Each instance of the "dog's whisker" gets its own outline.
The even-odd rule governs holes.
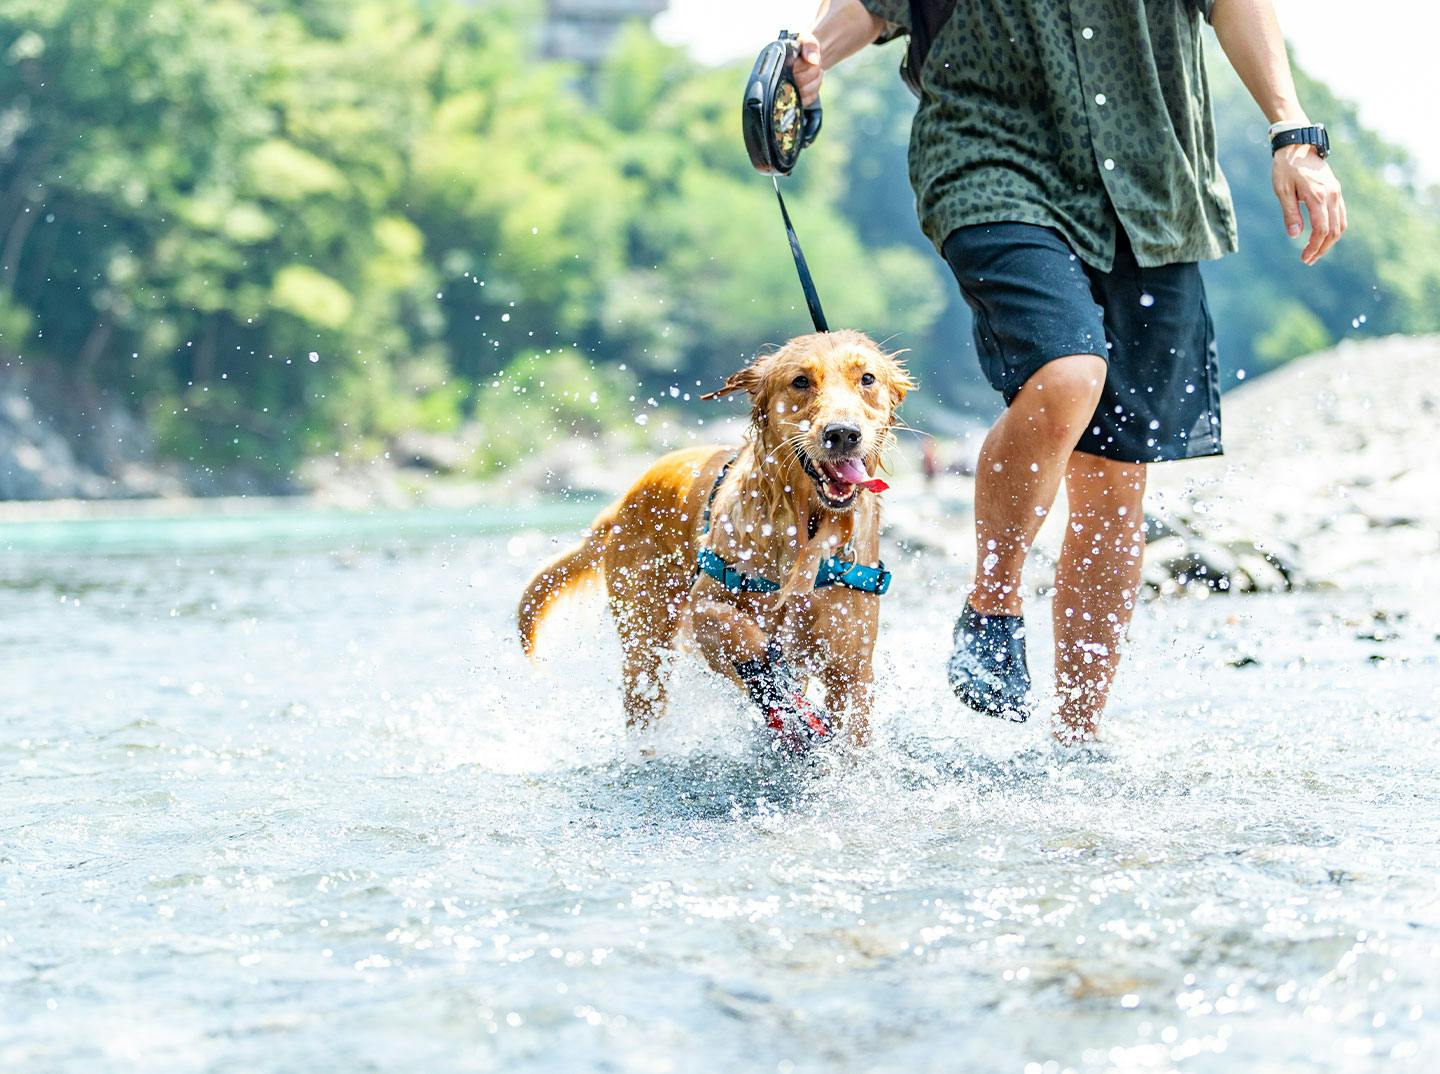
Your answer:
[[[804,436],[796,436],[787,439],[782,442],[782,447],[787,447],[798,453],[801,452],[804,446]]]

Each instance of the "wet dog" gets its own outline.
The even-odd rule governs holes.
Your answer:
[[[879,561],[879,467],[893,441],[897,409],[914,384],[897,357],[856,331],[801,336],[730,376],[707,400],[744,391],[751,399],[751,426],[742,446],[689,448],[661,457],[618,502],[599,514],[582,542],[545,565],[526,586],[517,613],[521,643],[533,655],[541,620],[559,597],[579,583],[602,575],[622,645],[624,705],[629,726],[646,726],[665,709],[665,654],[680,642],[693,639],[712,668],[746,689],[783,747],[797,751],[834,736],[843,723],[856,744],[867,741],[879,599],[889,581]],[[804,697],[809,676],[818,677],[826,696],[823,710]]]

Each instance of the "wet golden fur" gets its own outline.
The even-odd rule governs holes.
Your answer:
[[[679,450],[658,460],[619,501],[598,515],[584,541],[541,568],[524,591],[518,614],[521,642],[533,654],[540,622],[559,596],[583,580],[602,575],[624,653],[624,697],[628,723],[643,726],[664,710],[665,653],[686,636],[696,643],[713,669],[735,680],[734,661],[760,657],[771,634],[779,637],[792,664],[820,678],[830,710],[848,723],[853,739],[865,741],[880,597],[839,586],[815,590],[812,583],[821,562],[835,552],[870,565],[879,561],[879,500],[863,491],[843,510],[827,505],[802,461],[826,456],[821,432],[832,423],[847,422],[862,430],[856,453],[873,477],[894,440],[897,408],[914,385],[899,360],[859,332],[843,331],[802,336],[735,373],[708,399],[745,391],[751,400],[750,432],[740,448],[706,447]],[[702,541],[738,569],[781,583],[774,594],[734,593],[694,569]],[[705,503],[723,466],[734,458],[713,501],[711,531],[701,534]]]

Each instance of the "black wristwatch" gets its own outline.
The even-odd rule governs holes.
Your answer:
[[[1330,150],[1328,134],[1323,124],[1308,126],[1279,132],[1271,138],[1272,155],[1281,148],[1290,145],[1313,145],[1321,159],[1328,157]]]

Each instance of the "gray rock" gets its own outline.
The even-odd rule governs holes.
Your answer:
[[[1226,456],[1152,469],[1148,494],[1166,507],[1165,523],[1181,515],[1195,537],[1225,545],[1250,582],[1231,588],[1278,589],[1277,571],[1287,587],[1327,588],[1393,569],[1398,557],[1431,556],[1440,551],[1440,439],[1433,379],[1440,362],[1440,337],[1398,337],[1346,342],[1330,351],[1297,360],[1225,396]]]
[[[76,390],[56,372],[12,364],[0,367],[0,500],[34,500],[124,498],[183,494],[188,491],[175,466],[157,462],[148,432],[129,411],[101,392]]]
[[[400,434],[394,438],[390,450],[391,461],[401,467],[418,469],[443,474],[452,474],[462,471],[473,456],[473,450],[458,438],[419,431],[409,431]]]

